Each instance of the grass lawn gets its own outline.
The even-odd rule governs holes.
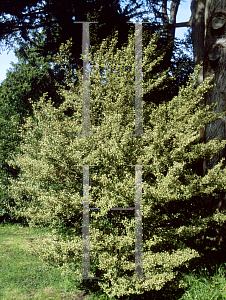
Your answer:
[[[17,299],[15,300],[30,299],[82,299],[80,300],[90,299],[89,295],[84,295],[84,292],[79,292],[71,286],[71,282],[61,277],[60,271],[54,268],[48,270],[41,261],[36,256],[29,254],[26,250],[30,241],[36,237],[40,232],[40,230],[24,227],[19,224],[12,225],[0,226],[0,299],[2,300]]]
[[[108,296],[95,292],[86,292],[76,289],[76,285],[73,279],[61,277],[60,272],[57,268],[48,268],[35,256],[30,254],[26,250],[33,239],[37,238],[40,233],[44,234],[45,230],[36,229],[25,227],[19,224],[9,225],[0,224],[0,299],[3,300],[17,299],[15,300],[30,299],[51,299],[92,300],[108,300]],[[123,297],[123,300],[142,299],[162,300],[166,299],[179,300],[191,300],[195,299],[206,300],[215,300],[226,299],[226,263],[216,268],[215,274],[209,274],[205,267],[197,272],[192,272],[184,277],[188,284],[188,288],[176,294],[171,294],[165,291],[149,293],[148,295],[135,295],[128,298]]]

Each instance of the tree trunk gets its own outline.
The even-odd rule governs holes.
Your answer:
[[[192,37],[193,49],[194,61],[195,65],[199,64],[203,61],[204,57],[204,51],[205,29],[205,8],[206,0],[191,0],[191,13],[192,11],[191,19]],[[200,142],[203,142],[205,139],[205,127],[201,129],[200,134]],[[203,67],[200,71],[199,76],[199,82],[200,84],[203,80]],[[202,170],[199,170],[199,174],[203,174],[203,160],[200,165],[200,163],[198,163],[197,167],[202,169]],[[204,99],[203,104],[205,104],[205,100]]]
[[[225,27],[226,19],[226,1],[206,0],[205,21],[206,24],[205,29],[206,36],[205,41],[204,66],[204,78],[214,74],[215,78],[214,81],[216,85],[212,90],[206,97],[206,104],[210,104],[212,103],[219,102],[215,110],[218,112],[222,112],[222,111],[226,106],[226,73],[225,69],[226,61],[226,25]],[[218,136],[224,139],[226,138],[225,129],[225,117],[221,118],[212,123],[206,125],[205,136],[205,140],[206,142]],[[204,163],[204,172],[213,167],[219,162],[222,157],[225,157],[225,149],[223,149],[212,159]]]
[[[162,35],[168,43],[166,44],[171,43],[167,51],[164,59],[164,63],[165,65],[169,65],[172,57],[173,55],[174,46],[175,34],[175,28],[178,27],[191,26],[186,22],[180,23],[176,23],[176,17],[178,10],[180,2],[180,0],[171,0],[170,7],[170,12],[168,16],[167,7],[168,1],[166,0],[160,0],[154,1],[150,0],[146,0],[147,5],[150,9],[150,11],[154,11],[155,19],[161,19],[162,25],[158,27],[166,26],[163,30]]]
[[[214,111],[221,112],[226,106],[226,73],[225,69],[226,63],[226,1],[220,0],[191,0],[192,22],[192,36],[194,55],[195,64],[199,64],[203,59],[203,78],[201,73],[200,76],[200,81],[214,74],[214,83],[217,85],[205,96],[205,104],[209,105],[218,101],[218,104]],[[210,124],[207,124],[205,128],[200,135],[200,140],[207,142],[216,137],[226,138],[225,123],[226,118],[224,117]],[[225,149],[222,149],[213,159],[204,161],[203,166],[203,175],[207,174],[208,170],[213,168],[226,154]],[[222,208],[226,207],[225,195],[221,195],[220,199],[218,199],[218,207]]]

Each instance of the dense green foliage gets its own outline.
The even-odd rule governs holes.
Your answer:
[[[18,174],[18,168],[13,168],[8,165],[6,161],[9,157],[9,155],[13,152],[15,153],[19,143],[17,133],[17,129],[13,126],[13,122],[11,121],[11,117],[12,116],[8,115],[9,111],[9,107],[3,106],[2,104],[0,112],[0,142],[1,140],[0,147],[0,204],[0,221],[12,219],[15,219],[5,205],[10,203],[12,206],[13,200],[9,196],[7,191],[7,187],[9,183],[9,177],[16,177]],[[14,113],[14,121],[16,116]]]
[[[226,145],[226,141],[213,140],[205,144],[199,142],[199,131],[202,126],[223,115],[212,114],[213,106],[201,106],[202,95],[211,88],[211,77],[197,87],[198,68],[190,78],[187,87],[182,87],[178,95],[170,101],[157,105],[144,103],[143,115],[148,121],[144,126],[144,133],[151,135],[139,137],[125,135],[134,133],[134,67],[114,67],[115,63],[127,66],[134,66],[134,36],[132,35],[127,46],[121,49],[114,48],[118,39],[114,38],[110,44],[108,38],[94,54],[91,50],[91,62],[96,63],[92,68],[90,91],[91,121],[91,133],[99,136],[76,136],[82,132],[82,72],[77,73],[79,84],[74,86],[70,69],[66,73],[65,84],[59,87],[58,91],[65,100],[57,109],[45,94],[37,103],[31,101],[33,108],[33,118],[29,117],[21,130],[21,141],[19,153],[13,155],[9,165],[19,167],[21,171],[17,179],[10,179],[9,193],[15,200],[16,205],[10,208],[18,215],[26,218],[31,226],[50,226],[52,232],[47,238],[37,242],[34,251],[47,261],[59,265],[65,273],[72,273],[81,278],[82,248],[82,166],[98,164],[98,167],[90,167],[90,207],[108,208],[92,212],[90,219],[91,276],[99,276],[98,285],[110,296],[141,294],[147,291],[160,289],[169,282],[180,286],[179,268],[183,266],[188,267],[190,262],[201,255],[196,242],[196,235],[209,227],[225,223],[226,216],[219,211],[211,212],[205,206],[207,197],[225,191],[225,170],[220,163],[204,177],[199,176],[191,166],[201,158],[211,157]],[[135,172],[133,167],[126,165],[143,165],[143,262],[144,276],[153,279],[125,279],[134,274],[134,213],[114,211],[108,210],[112,207],[123,207],[134,206],[134,184]],[[143,68],[144,76],[162,60],[161,56],[155,61],[156,43],[158,36],[154,35],[143,53]],[[143,82],[143,91],[144,95],[154,88],[163,84],[168,72],[162,72],[157,79],[154,75]],[[69,41],[55,58],[56,63],[68,65],[71,44]],[[100,73],[99,64],[109,64],[106,74]],[[64,113],[69,109],[74,113],[70,117]]]
[[[7,72],[7,76],[0,86],[0,120],[1,124],[0,129],[0,161],[1,193],[0,199],[1,203],[0,216],[1,220],[9,219],[13,220],[14,216],[8,214],[8,211],[4,204],[9,201],[13,204],[13,199],[9,200],[9,197],[5,188],[8,184],[8,178],[17,176],[19,169],[15,169],[8,166],[6,160],[11,152],[16,150],[19,146],[20,139],[18,135],[18,128],[19,124],[23,124],[25,118],[32,114],[32,108],[28,100],[30,98],[38,100],[41,95],[46,92],[54,99],[54,103],[57,107],[62,101],[62,99],[56,92],[55,81],[62,83],[64,76],[63,71],[59,72],[51,64],[52,60],[50,55],[46,59],[36,52],[37,47],[30,48],[28,44],[26,47],[15,50],[15,53],[18,59],[18,63],[12,63],[12,67]],[[43,37],[43,33],[40,33],[36,38],[40,47],[42,45]],[[18,126],[14,125],[11,120],[12,117],[17,120]]]
[[[32,33],[32,42],[23,43],[15,52],[18,59],[18,63],[14,64],[7,73],[7,78],[0,84],[0,96],[1,122],[8,125],[1,126],[0,130],[1,138],[0,149],[1,155],[0,159],[1,195],[0,202],[1,220],[9,220],[13,221],[16,217],[7,210],[5,204],[9,202],[13,203],[13,199],[9,200],[7,193],[6,187],[9,183],[8,178],[17,176],[20,171],[9,166],[6,161],[10,153],[18,148],[20,139],[17,133],[17,128],[10,122],[13,115],[21,125],[27,116],[32,115],[32,107],[28,100],[30,97],[36,102],[43,93],[48,92],[48,96],[51,97],[55,107],[58,107],[63,101],[63,97],[57,93],[56,84],[64,85],[66,89],[69,89],[65,83],[64,78],[69,69],[73,70],[71,75],[74,81],[74,85],[78,84],[76,74],[74,67],[72,54],[67,58],[67,62],[63,61],[58,65],[53,62],[52,51],[50,51],[43,57],[43,49],[45,46],[47,34],[46,29],[39,33]],[[173,96],[177,94],[179,87],[187,81],[188,76],[193,69],[193,65],[186,55],[184,55],[180,49],[180,45],[178,43],[170,66],[165,65],[165,54],[167,50],[164,39],[160,37],[157,42],[157,46],[154,53],[152,53],[152,59],[154,60],[164,53],[163,60],[153,67],[153,69],[146,72],[144,80],[146,81],[150,78],[158,78],[158,74],[164,70],[166,70],[170,67],[174,76],[167,76],[167,85],[159,85],[153,88],[143,96],[143,101],[149,104],[152,102],[158,104],[162,102],[171,100]],[[152,30],[150,24],[143,25],[143,44],[145,48],[150,41]],[[130,23],[130,30],[134,33],[134,25]],[[148,116],[145,115],[144,123],[148,121]],[[70,115],[72,112],[69,108],[66,114]],[[96,46],[91,48],[94,54]],[[103,67],[99,69],[103,71]]]

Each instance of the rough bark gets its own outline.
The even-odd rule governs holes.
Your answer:
[[[226,1],[222,0],[191,0],[191,9],[192,15],[191,19],[192,25],[192,35],[194,58],[195,64],[199,64],[203,60],[203,69],[200,73],[200,78],[199,82],[208,77],[214,74],[214,83],[216,84],[210,92],[205,95],[204,104],[209,105],[218,102],[218,104],[214,111],[221,112],[226,106],[226,73],[225,69],[226,63]],[[200,133],[200,141],[207,142],[215,137],[226,138],[225,122],[226,118],[224,117],[206,125]],[[226,210],[226,194],[221,192],[218,196],[211,196],[206,198],[206,207],[209,207],[210,211],[214,211],[218,208],[220,210]],[[206,175],[221,159],[221,158],[226,156],[226,152],[223,148],[213,159],[203,161],[199,167],[202,168],[202,175]],[[219,231],[217,227],[211,232],[202,234],[201,238],[204,240],[207,235],[211,236],[211,242],[220,243],[225,242],[226,228],[224,225]]]
[[[226,1],[220,0],[191,0],[192,22],[192,38],[195,64],[199,64],[203,60],[203,74],[200,72],[200,82],[204,79],[214,74],[214,82],[216,85],[206,96],[204,101],[206,105],[218,102],[218,104],[214,111],[221,112],[226,108],[226,73],[225,69],[226,61]],[[201,131],[200,136],[200,141],[204,141],[207,142],[215,137],[226,138],[225,117],[224,117],[206,125],[204,130]],[[213,168],[221,159],[221,158],[226,156],[226,152],[223,148],[212,160],[205,160],[203,163],[203,175],[207,174],[208,170]],[[216,199],[217,207],[222,208],[226,208],[225,201],[226,197],[222,194]]]
[[[191,10],[192,14],[191,19],[192,35],[193,49],[194,57],[194,61],[196,65],[203,61],[204,55],[204,47],[205,27],[205,4],[206,0],[191,0]]]
[[[204,57],[204,50],[205,28],[205,8],[206,0],[191,0],[191,13],[192,11],[191,19],[192,37],[193,49],[194,61],[195,65],[199,64],[203,61]],[[200,142],[203,142],[205,139],[205,127],[200,130]],[[199,75],[199,82],[200,84],[203,80],[203,69],[201,69]],[[205,104],[205,100],[204,99],[203,104]],[[201,173],[203,173],[202,169]],[[203,165],[202,168],[203,169]]]
[[[226,2],[222,0],[223,1],[210,0],[206,0],[205,19],[205,46],[204,51],[204,78],[214,74],[214,81],[216,85],[208,94],[206,98],[206,105],[213,103],[219,102],[215,110],[221,113],[226,106],[226,70],[225,72],[226,59]],[[225,123],[226,117],[221,118],[212,123],[206,125],[205,134],[205,141],[207,142],[212,139],[218,136],[224,139],[226,138]],[[222,157],[225,157],[225,149],[223,149],[212,159],[204,162],[204,173],[205,173],[219,162]]]

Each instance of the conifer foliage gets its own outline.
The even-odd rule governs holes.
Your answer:
[[[31,226],[49,226],[52,230],[51,234],[33,244],[33,251],[46,261],[59,266],[64,274],[69,273],[82,279],[82,173],[82,165],[90,165],[90,207],[105,208],[90,212],[90,253],[91,277],[99,277],[98,284],[103,291],[111,297],[135,294],[142,294],[146,291],[159,290],[168,282],[180,285],[178,268],[189,264],[191,260],[201,255],[195,243],[191,244],[190,239],[213,224],[224,224],[226,217],[222,212],[216,211],[210,214],[205,205],[205,199],[211,195],[225,191],[226,172],[221,162],[205,176],[201,177],[193,168],[193,164],[200,159],[212,156],[225,146],[226,142],[215,139],[205,144],[199,142],[199,131],[203,125],[221,116],[212,112],[213,106],[201,106],[202,97],[211,87],[211,77],[198,86],[198,66],[190,79],[187,86],[180,89],[179,94],[170,101],[157,105],[143,104],[143,115],[149,120],[144,126],[144,133],[148,136],[127,136],[134,133],[134,106],[135,76],[134,35],[129,36],[129,44],[120,50],[115,48],[117,41],[117,34],[113,38],[104,40],[99,50],[90,54],[90,62],[97,65],[91,67],[90,86],[90,131],[93,136],[78,136],[82,131],[82,72],[77,72],[79,84],[73,85],[73,73],[68,65],[71,41],[61,47],[59,53],[55,57],[55,61],[65,68],[66,77],[64,86],[58,86],[58,91],[65,100],[57,109],[45,93],[37,103],[31,101],[33,108],[33,117],[28,117],[20,132],[21,139],[20,152],[12,155],[9,165],[20,167],[21,172],[18,178],[10,180],[9,193],[15,200],[16,205],[10,208],[15,213],[26,218]],[[135,167],[127,165],[143,165],[143,279],[125,279],[134,275],[134,254],[135,224],[134,211],[111,211],[110,207],[133,207],[135,199]],[[158,35],[154,34],[149,44],[143,50],[143,70],[144,74],[143,93],[148,93],[151,89],[164,84],[166,73],[158,74],[158,79],[145,76],[156,64],[161,63],[161,55],[156,59],[155,49]],[[105,73],[99,65],[109,65]],[[116,63],[125,67],[115,67]]]

